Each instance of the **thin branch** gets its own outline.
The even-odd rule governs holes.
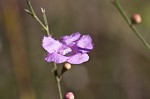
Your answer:
[[[144,46],[150,50],[150,45],[148,43],[143,37],[137,29],[132,23],[130,19],[130,17],[128,17],[124,10],[121,6],[119,2],[119,0],[114,0],[113,3],[114,5],[122,16],[132,30],[140,40],[143,44]]]
[[[27,9],[24,10],[33,17],[42,27],[46,32],[49,37],[50,35],[49,28],[46,16],[45,11],[45,9],[41,8],[41,10],[43,15],[44,23],[46,24],[43,24],[41,20],[38,18],[33,9],[31,3],[27,0],[26,0],[29,7],[29,10]],[[58,73],[58,68],[56,64],[54,62],[53,67],[54,73],[53,71],[57,85],[59,95],[59,99],[63,99],[62,94],[60,83],[60,79]]]
[[[29,10],[27,9],[24,10],[29,14],[38,22],[47,33],[49,35],[48,33],[50,33],[46,31],[48,31],[50,30],[47,30],[46,26],[42,23],[42,22],[37,16],[34,11],[30,2],[31,1],[26,0],[29,8]]]
[[[45,25],[48,36],[50,35],[48,23],[45,11],[45,9],[41,8],[42,14],[43,14],[43,18],[45,23]]]

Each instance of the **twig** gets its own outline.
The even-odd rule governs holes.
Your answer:
[[[130,17],[128,17],[124,10],[119,3],[119,0],[114,0],[113,3],[114,5],[122,16],[126,22],[132,30],[140,40],[143,44],[144,46],[150,50],[150,45],[148,43],[143,37],[137,29],[132,23],[130,19]]]

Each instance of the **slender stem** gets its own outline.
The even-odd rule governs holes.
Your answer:
[[[59,93],[59,98],[62,99],[63,99],[61,89],[60,83],[60,79],[57,71],[58,69],[57,70],[57,65],[54,63],[53,62],[54,68],[54,72],[55,78],[57,85],[57,86]]]
[[[45,11],[45,9],[41,8],[41,9],[43,16],[43,17],[45,24],[46,30],[49,37],[50,35],[49,28],[47,19]]]
[[[149,43],[145,40],[139,32],[135,27],[135,26],[132,25],[130,26],[131,28],[135,33],[144,45],[144,46],[150,50],[150,47]]]
[[[114,2],[113,3],[124,19],[132,30],[141,41],[145,47],[149,49],[150,51],[150,45],[148,43],[143,37],[140,33],[132,23],[130,19],[127,15],[124,10],[119,3],[119,1],[118,0],[114,0]]]
[[[27,9],[24,10],[33,17],[42,27],[47,33],[49,33],[49,31],[47,28],[37,16],[35,13],[35,11],[34,11],[30,2],[31,1],[26,0],[29,7],[29,10]],[[49,35],[50,34],[48,34],[48,35]],[[47,32],[47,31],[48,31],[48,32]]]
[[[42,27],[46,32],[49,37],[50,35],[49,28],[46,16],[45,11],[45,9],[41,8],[41,9],[43,16],[43,17],[45,24],[43,24],[41,20],[38,18],[33,9],[31,3],[27,0],[27,3],[29,7],[29,10],[27,9],[24,10],[31,15]],[[59,94],[59,99],[63,99],[61,88],[59,75],[58,74],[58,69],[56,64],[54,62],[53,66],[55,79],[56,81]]]

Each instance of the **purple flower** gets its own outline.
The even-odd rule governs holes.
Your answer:
[[[93,49],[93,45],[91,37],[88,35],[82,35],[78,32],[77,32],[75,33],[74,33],[68,36],[64,36],[59,40],[60,41],[56,40],[50,36],[48,37],[44,37],[42,43],[43,48],[48,52],[47,56],[45,58],[46,61],[49,62],[61,63],[68,62],[72,64],[80,64],[89,60],[89,57],[87,53],[91,50]]]

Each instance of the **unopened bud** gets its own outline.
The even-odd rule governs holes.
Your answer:
[[[61,80],[62,75],[67,71],[71,69],[71,64],[70,63],[66,63],[62,66],[64,67],[62,68],[60,76],[59,76]]]
[[[136,14],[138,13],[134,14],[133,14],[131,18],[132,24],[138,24],[142,22],[142,18],[141,18],[140,14]]]
[[[64,98],[65,99],[75,99],[74,94],[71,92],[67,92]]]
[[[71,69],[71,64],[69,63],[65,63],[64,66],[64,68],[68,69],[67,70]]]

